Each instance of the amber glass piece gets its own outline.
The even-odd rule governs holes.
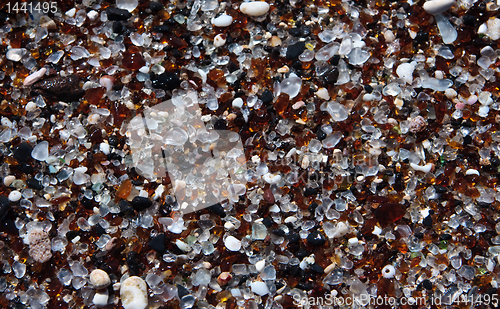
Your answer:
[[[125,68],[131,70],[137,70],[139,69],[145,65],[145,61],[141,54],[138,52],[135,53],[125,52],[123,56],[122,63]]]
[[[101,99],[105,92],[105,89],[101,87],[96,87],[98,88],[90,88],[86,91],[85,95],[85,99],[92,105],[98,105],[100,99]]]
[[[402,218],[405,214],[406,210],[404,206],[398,203],[384,203],[379,206],[375,211],[375,216],[377,220],[378,220],[380,224],[385,225],[396,222]]]
[[[132,185],[131,181],[127,179],[128,180],[123,181],[122,183],[116,192],[116,199],[126,199],[130,194],[132,189]]]

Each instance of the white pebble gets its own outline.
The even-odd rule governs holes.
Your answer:
[[[236,238],[233,236],[228,236],[224,241],[224,243],[226,247],[229,251],[239,251],[241,248],[241,241]]]
[[[475,175],[480,176],[480,173],[475,169],[468,169],[466,172],[466,176],[471,175]]]
[[[115,79],[113,76],[105,75],[100,78],[99,83],[101,86],[105,87],[107,91],[110,91],[112,89]]]
[[[329,100],[330,98],[328,91],[326,88],[319,88],[316,93],[316,95],[320,98],[325,100]]]
[[[257,271],[260,272],[264,269],[266,262],[265,264],[265,260],[261,260],[259,261],[255,264],[255,266]]]
[[[252,292],[256,294],[261,296],[265,295],[269,293],[269,290],[265,282],[257,281],[251,283],[251,288]]]
[[[16,190],[12,191],[11,191],[8,197],[11,202],[16,202],[20,200],[22,196],[20,192]]]
[[[100,151],[106,155],[109,155],[110,151],[110,147],[108,143],[104,143],[104,142],[100,144]]]
[[[483,33],[490,37],[491,39],[495,41],[499,39],[500,39],[500,19],[493,17],[492,17],[478,29],[478,33]]]
[[[246,2],[241,4],[240,7],[240,11],[245,14],[251,16],[260,16],[265,14],[268,12],[270,7],[269,4],[263,1],[253,1],[251,2]]]
[[[223,46],[226,42],[226,36],[223,34],[219,34],[214,37],[214,47],[218,48],[219,47]]]
[[[435,15],[440,14],[446,11],[452,7],[455,2],[453,1],[455,0],[432,0],[424,3],[423,6],[424,9],[427,13]]]
[[[108,301],[108,297],[109,297],[107,288],[103,290],[96,293],[95,294],[93,298],[93,304],[98,307],[107,305]]]
[[[395,37],[395,36],[391,30],[386,30],[384,33],[384,37],[386,41],[386,42],[390,43],[394,41]]]
[[[107,287],[111,282],[109,275],[104,270],[98,269],[94,269],[91,273],[89,278],[90,282],[94,287],[99,289],[102,288]]]
[[[418,165],[414,163],[410,163],[410,166],[414,169],[418,171],[422,171],[422,172],[426,173],[430,172],[433,167],[433,164],[431,163],[427,163],[426,165],[422,166]]]
[[[382,269],[382,273],[383,277],[389,279],[394,277],[395,275],[395,268],[391,265],[387,265]]]
[[[402,78],[407,84],[411,84],[413,79],[412,75],[415,67],[410,63],[403,63],[399,65],[396,71],[396,72],[400,78]]]
[[[123,308],[126,309],[144,309],[148,306],[148,301],[147,286],[145,281],[141,277],[133,276],[126,279],[121,283],[120,290],[120,296]]]
[[[28,86],[33,84],[42,78],[45,74],[47,70],[45,69],[47,68],[43,68],[33,73],[26,77],[23,83],[24,86]]]
[[[452,99],[457,96],[457,92],[454,89],[450,88],[445,90],[445,96],[449,99],[451,100]]]
[[[9,176],[6,176],[3,180],[4,185],[6,186],[10,186],[12,183],[16,178],[16,177],[12,175],[7,175]]]
[[[217,27],[225,27],[230,26],[233,21],[233,20],[232,16],[224,14],[216,18],[212,18],[212,24]]]
[[[27,53],[27,50],[24,48],[11,48],[13,49],[9,49],[6,54],[6,58],[9,60],[17,62],[21,60],[23,56]]]

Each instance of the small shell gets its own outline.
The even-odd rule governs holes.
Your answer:
[[[422,131],[427,125],[426,121],[421,115],[409,120],[409,131],[413,133],[416,133]]]
[[[395,268],[391,265],[386,265],[382,270],[382,274],[384,278],[390,279],[394,277],[395,275]]]

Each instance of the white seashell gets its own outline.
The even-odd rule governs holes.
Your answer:
[[[45,69],[47,68],[41,68],[41,69],[33,73],[26,77],[23,83],[24,86],[28,86],[33,84],[42,78],[45,74],[47,70]]]
[[[226,42],[226,36],[223,34],[219,34],[214,37],[214,47],[218,48],[219,47],[223,46]]]
[[[452,7],[455,2],[454,0],[432,0],[424,3],[423,6],[424,9],[427,13],[435,15],[440,14],[446,11],[450,8]]]
[[[382,269],[382,273],[383,277],[389,279],[394,277],[395,275],[395,268],[391,265],[387,265]]]
[[[254,1],[250,2],[245,2],[240,5],[240,11],[245,14],[251,16],[261,16],[267,13],[268,12],[270,7],[268,3],[261,1]]]
[[[212,18],[212,24],[217,27],[225,27],[230,26],[233,21],[233,20],[232,16],[224,14],[216,18]]]

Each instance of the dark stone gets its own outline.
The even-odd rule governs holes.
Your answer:
[[[270,227],[273,225],[273,220],[268,216],[264,217],[264,218],[262,222],[265,226],[269,228]]]
[[[128,201],[124,200],[121,200],[118,204],[118,205],[120,208],[121,213],[125,214],[123,215],[128,215],[130,216],[134,214],[134,210],[133,208]]]
[[[299,242],[300,238],[299,234],[295,232],[291,232],[287,237],[287,238],[290,243],[294,243]]]
[[[368,85],[364,85],[364,90],[368,93],[372,93],[373,89],[373,87],[367,84]]]
[[[287,47],[286,58],[289,60],[293,60],[297,59],[300,54],[304,51],[305,47],[305,42],[297,42],[297,43],[290,45]]]
[[[43,188],[43,187],[40,183],[40,182],[33,178],[31,178],[26,180],[27,187],[36,190],[42,190]]]
[[[89,199],[85,197],[81,199],[81,205],[85,207],[84,208],[89,210],[93,209],[94,204],[92,199]]]
[[[179,284],[177,284],[178,294],[179,298],[182,299],[182,297],[183,297],[190,294],[188,289],[185,287]]]
[[[469,135],[465,136],[463,139],[463,143],[464,145],[468,145],[472,143],[472,137]]]
[[[436,193],[440,193],[439,194],[447,192],[447,188],[441,185],[436,185],[434,186]]]
[[[308,211],[312,214],[314,214],[316,210],[316,209],[319,205],[316,203],[312,203],[312,204],[308,206]]]
[[[102,225],[98,224],[96,226],[96,232],[98,236],[100,236],[106,233],[105,229],[100,226]]]
[[[316,195],[318,192],[319,191],[315,188],[306,188],[304,193],[304,197],[305,196],[307,197]]]
[[[310,266],[311,270],[316,273],[321,274],[325,273],[324,272],[323,268],[319,265],[319,264],[315,263],[314,264]]]
[[[117,147],[119,142],[119,140],[117,136],[115,135],[111,135],[110,137],[109,135],[108,141],[109,145],[115,147]]]
[[[284,230],[280,228],[276,228],[278,229],[274,229],[273,228],[272,233],[279,236],[285,236],[286,234]]]
[[[301,260],[311,254],[310,253],[310,252],[302,248],[301,248],[295,253],[295,257],[296,257]]]
[[[164,74],[157,75],[153,75],[151,79],[153,87],[156,88],[161,88],[165,90],[173,90],[178,87],[179,87],[181,82],[180,80],[175,73],[167,72],[162,73]]]
[[[134,197],[131,203],[134,210],[141,211],[146,209],[152,206],[152,201],[148,198],[140,196],[135,196],[137,197]]]
[[[450,240],[452,239],[452,236],[449,234],[442,234],[441,236],[440,234],[440,239],[442,240],[447,240],[445,241]]]
[[[272,102],[273,100],[273,93],[268,89],[267,89],[262,93],[261,97],[261,101],[262,99],[263,104],[268,104]]]
[[[16,160],[21,162],[25,162],[32,158],[31,153],[33,149],[29,143],[25,142],[24,142],[20,144],[13,150],[13,156]]]
[[[467,14],[462,17],[462,22],[463,20],[464,25],[468,26],[473,27],[477,26],[478,21],[476,16],[471,15]]]
[[[31,89],[32,95],[41,95],[56,99],[61,101],[68,102],[78,101],[82,97],[85,92],[80,86],[80,78],[75,74],[67,76],[57,76],[45,79],[34,84]]]
[[[126,259],[127,265],[129,269],[130,275],[134,276],[138,276],[140,273],[140,269],[138,259],[138,253],[134,251],[133,251],[128,254]]]
[[[312,231],[307,237],[307,242],[313,246],[321,246],[325,244],[326,242],[326,237],[319,231]]]
[[[112,26],[113,33],[120,34],[121,34],[123,30],[123,26],[121,22],[117,21],[115,21]]]
[[[430,35],[426,32],[421,30],[421,31],[418,32],[414,40],[417,43],[421,43],[428,42],[429,36]]]
[[[308,283],[299,282],[295,287],[295,288],[300,289],[306,291],[312,290],[315,287],[312,284]]]
[[[423,235],[424,237],[423,233],[418,232],[420,233],[415,233],[414,236],[419,239],[423,239]]]
[[[150,1],[148,5],[149,9],[153,12],[157,12],[163,9],[163,7],[164,7],[162,3],[154,1]]]
[[[136,179],[138,180],[132,180],[131,183],[135,186],[142,186],[144,183],[144,181],[140,179]]]
[[[152,31],[158,33],[165,33],[170,32],[170,27],[167,25],[159,25],[152,27]]]
[[[427,279],[425,279],[422,283],[422,285],[425,289],[430,290],[432,290],[433,287],[431,282]]]
[[[423,219],[423,225],[428,227],[432,227],[433,223],[433,220],[431,216],[429,215]]]
[[[208,210],[212,212],[218,216],[222,218],[224,218],[226,215],[225,211],[221,204],[219,203],[213,205],[209,207],[208,206]]]
[[[166,249],[165,245],[165,241],[166,239],[165,234],[162,233],[150,239],[149,244],[148,242],[149,247],[150,247],[159,253],[163,254],[164,253]]]
[[[317,131],[316,132],[317,139],[321,141],[325,139],[327,136],[327,134],[320,128],[322,127],[318,127]]]
[[[300,29],[295,27],[293,28],[288,29],[288,33],[293,36],[296,37],[301,37],[302,35],[302,33]]]
[[[217,130],[226,130],[227,128],[226,121],[224,119],[220,118],[214,123],[214,129]]]
[[[108,20],[113,21],[125,21],[129,19],[132,15],[128,10],[121,9],[110,7],[109,6],[106,10],[107,16],[108,16]]]

